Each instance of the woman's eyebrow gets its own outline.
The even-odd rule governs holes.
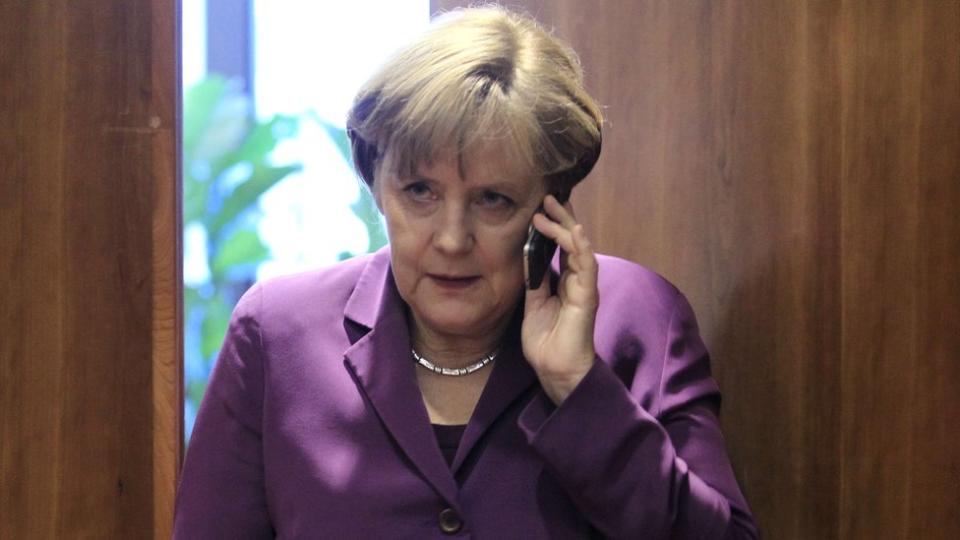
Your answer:
[[[513,193],[520,193],[524,194],[534,190],[535,181],[518,181],[508,176],[499,175],[491,179],[481,179],[474,182],[470,187],[475,190],[480,190],[503,191]],[[435,183],[441,183],[435,177],[428,173],[417,170],[415,170],[408,174],[400,174],[396,175],[399,180],[405,183],[420,181]],[[462,177],[458,179],[462,182],[468,181]]]
[[[409,174],[399,174],[395,175],[399,182],[403,183],[418,182],[425,182],[438,183],[435,179],[427,175],[415,171]]]

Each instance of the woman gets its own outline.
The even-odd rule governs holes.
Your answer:
[[[425,538],[449,535],[520,538],[755,538],[757,533],[726,456],[718,422],[719,394],[689,304],[668,282],[635,264],[595,254],[570,205],[557,202],[587,173],[599,154],[601,113],[584,89],[575,53],[530,20],[496,7],[454,12],[394,58],[359,92],[348,122],[356,165],[386,219],[390,248],[326,269],[269,281],[253,287],[239,302],[192,435],[177,502],[177,538]],[[560,246],[559,264],[537,288],[524,289],[523,249],[530,223]]]

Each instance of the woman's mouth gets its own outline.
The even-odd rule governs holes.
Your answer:
[[[428,274],[428,276],[434,284],[442,288],[447,289],[455,290],[468,288],[479,280],[479,276],[454,276],[444,275]]]

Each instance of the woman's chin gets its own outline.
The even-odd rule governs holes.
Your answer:
[[[449,335],[478,338],[496,324],[491,325],[492,314],[475,313],[476,305],[467,305],[460,303],[450,303],[444,302],[442,306],[435,305],[418,317],[420,323],[428,326],[431,332]]]

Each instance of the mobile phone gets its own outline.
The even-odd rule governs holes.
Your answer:
[[[539,287],[548,269],[557,248],[556,242],[538,231],[531,222],[529,226],[527,239],[524,245],[524,270],[527,289],[535,289]],[[569,199],[569,191],[562,193],[553,194],[562,205]],[[542,203],[535,212],[540,213],[545,213]]]
[[[555,241],[539,232],[531,223],[528,229],[528,234],[523,253],[525,280],[527,289],[535,289],[539,288],[548,269],[557,248]],[[602,137],[598,137],[595,147],[581,157],[571,168],[552,175],[548,177],[549,185],[558,186],[558,190],[552,193],[561,204],[566,203],[573,187],[589,174],[598,160],[602,149]],[[544,213],[543,204],[538,207],[537,212]]]

